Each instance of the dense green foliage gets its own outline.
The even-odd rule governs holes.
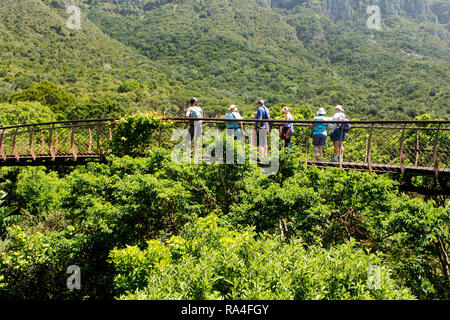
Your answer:
[[[49,107],[43,105],[38,102],[17,102],[13,104],[9,103],[0,103],[0,124],[4,126],[13,125],[27,124],[34,123],[41,123],[55,121],[57,120],[57,117],[52,111]]]
[[[169,150],[154,149],[143,159],[110,157],[106,164],[89,164],[86,168],[78,167],[72,172],[58,175],[40,168],[18,169],[3,169],[2,187],[11,196],[7,205],[19,207],[25,219],[7,230],[5,240],[0,243],[0,273],[4,278],[0,296],[4,298],[109,298],[113,296],[135,298],[223,298],[330,298],[334,299],[407,298],[412,297],[405,288],[415,297],[423,299],[446,298],[449,289],[447,253],[450,210],[399,193],[395,182],[383,176],[337,170],[304,169],[289,155],[281,153],[280,173],[274,176],[264,176],[255,165],[183,165],[172,162]],[[66,268],[73,264],[79,265],[86,276],[80,291],[68,291],[63,280]],[[372,292],[366,288],[367,275],[363,271],[373,263],[381,267],[384,281],[380,292]],[[163,270],[188,275],[185,286],[174,286],[172,291],[165,290],[177,280]],[[282,267],[293,277],[289,287],[281,289],[284,280],[269,280],[280,272]],[[301,269],[291,267],[304,255],[312,262]],[[210,261],[229,264],[230,269],[210,267]],[[156,262],[160,255],[169,255],[162,266]],[[319,291],[314,281],[326,284],[327,290]],[[265,274],[259,284],[251,274]],[[340,274],[332,266],[336,263],[343,266]],[[235,274],[229,273],[242,265],[247,266]],[[207,217],[213,214],[217,216],[198,222],[196,218]],[[251,258],[245,254],[251,247],[255,255]],[[231,239],[227,246],[219,246],[222,240]],[[329,270],[329,276],[321,275],[320,270]],[[273,259],[273,264],[261,263],[265,259]],[[218,283],[205,283],[210,278]],[[383,254],[376,258],[375,251]],[[356,271],[352,266],[360,263]],[[122,251],[127,246],[133,247]]]
[[[419,299],[449,299],[450,267],[448,259],[450,210],[446,197],[425,197],[399,192],[398,181],[382,175],[303,167],[298,137],[307,137],[308,128],[295,128],[292,153],[280,152],[280,171],[268,177],[256,165],[178,164],[171,159],[170,129],[181,125],[162,121],[163,116],[182,115],[189,98],[198,97],[207,117],[223,116],[229,104],[237,104],[243,117],[252,119],[257,99],[266,99],[274,119],[283,119],[281,108],[289,105],[295,120],[312,119],[318,107],[325,107],[330,115],[335,104],[343,104],[350,119],[449,119],[448,17],[444,15],[446,4],[440,0],[417,0],[409,7],[404,0],[376,1],[382,8],[382,30],[374,31],[366,28],[368,0],[145,0],[141,1],[81,0],[81,30],[67,29],[68,14],[61,3],[48,0],[4,0],[0,1],[0,124],[4,126],[67,119],[118,118],[106,161],[73,168],[0,168],[0,299]],[[66,289],[67,268],[71,265],[79,265],[82,275],[80,291]],[[417,141],[432,141],[431,133],[404,130],[404,146],[413,150]],[[354,129],[351,134],[361,137],[346,148],[346,156],[364,150],[366,136],[364,130]],[[373,153],[384,148],[398,148],[384,136],[372,139]],[[380,273],[376,289],[368,287],[374,266]],[[410,182],[415,185],[437,184],[433,179],[417,177]],[[446,144],[450,133],[441,135],[438,142]],[[205,123],[204,129],[216,127]]]
[[[66,109],[71,106],[75,104],[75,98],[70,94],[64,91],[56,86],[52,83],[48,81],[44,81],[40,83],[32,85],[32,86],[15,94],[11,98],[11,102],[14,103],[18,101],[35,101],[39,102],[43,105],[49,106],[54,113],[63,115]]]
[[[143,250],[135,247],[111,251],[111,258],[119,275],[114,279],[119,294],[123,293],[122,299],[172,299],[183,300],[187,299],[270,300],[282,299],[287,300],[298,299],[302,300],[317,299],[410,299],[414,298],[407,290],[399,288],[391,278],[387,269],[382,266],[382,259],[372,254],[367,254],[350,243],[326,250],[315,247],[305,250],[297,240],[287,244],[278,237],[265,236],[256,239],[257,234],[251,230],[232,230],[218,225],[220,221],[217,216],[212,215],[207,218],[200,218],[192,225],[187,225],[180,236],[171,237],[165,244],[154,240],[148,242],[148,247]],[[368,286],[368,268],[373,265],[380,266],[378,287],[371,290]]]
[[[166,134],[162,135],[163,132],[167,134],[167,129],[173,124],[169,121],[164,121],[163,117],[159,114],[154,112],[147,112],[146,114],[138,113],[123,117],[117,121],[113,138],[111,142],[111,149],[113,154],[120,156],[128,155],[133,156],[138,156],[145,153],[147,151],[152,147],[159,145],[161,147],[166,145]]]
[[[4,204],[5,200],[4,200],[7,195],[5,191],[0,191],[0,238],[4,236],[6,232],[6,228],[20,221],[22,217],[19,215],[13,213],[18,209],[16,207],[12,206],[6,206],[1,204]]]

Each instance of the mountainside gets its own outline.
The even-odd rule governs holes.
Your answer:
[[[137,81],[145,90],[145,99],[137,99],[129,94],[120,98],[125,102],[130,98],[135,108],[145,109],[164,104],[171,113],[180,114],[179,108],[193,95],[199,97],[208,115],[220,114],[228,103],[235,103],[247,109],[259,98],[267,99],[269,106],[280,103],[308,104],[313,108],[343,104],[353,118],[412,118],[423,113],[430,113],[435,117],[450,118],[449,91],[448,2],[427,0],[188,0],[81,0],[76,3],[82,8],[82,30],[68,30],[65,24],[68,17],[64,1],[36,0],[13,1],[3,0],[1,4],[0,27],[3,41],[0,45],[6,59],[2,59],[0,78],[4,100],[13,89],[24,88],[41,79],[48,79],[59,83],[75,93],[112,92],[116,97],[118,86],[126,80]],[[368,29],[367,21],[373,13],[367,13],[368,5],[380,6],[381,30]],[[23,24],[20,18],[13,18],[19,11],[27,22]],[[104,64],[112,65],[112,70],[105,72]]]
[[[150,66],[146,58],[136,52],[133,48],[129,48],[106,35],[82,14],[82,28],[78,30],[72,30],[67,27],[68,16],[64,5],[60,8],[51,6],[48,1],[26,0],[17,1],[13,0],[1,0],[0,5],[0,50],[2,57],[0,61],[0,99],[5,99],[12,92],[29,87],[33,83],[48,79],[80,97],[84,94],[89,94],[97,96],[107,94],[113,88],[117,94],[117,88],[124,80],[131,78],[138,80],[151,89],[158,87],[158,90],[168,90],[167,78],[163,73]],[[156,96],[161,93],[155,90],[150,90],[152,94]],[[128,99],[118,94],[113,96],[118,99]]]

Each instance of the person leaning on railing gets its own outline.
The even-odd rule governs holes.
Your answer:
[[[199,149],[199,141],[202,134],[202,120],[197,120],[193,121],[190,121],[189,131],[186,137],[185,144],[186,154],[190,148],[191,142],[194,138],[194,156],[197,157]],[[197,104],[198,102],[196,98],[192,98],[190,102],[190,106],[186,112],[186,117],[193,118],[193,119],[198,118],[203,118],[203,110]]]
[[[294,132],[293,122],[287,122],[287,123],[280,127],[280,138],[285,141],[284,142],[284,148],[286,148],[290,149],[291,147],[291,139]],[[285,115],[285,120],[288,121],[293,121],[294,119],[291,113],[290,112],[290,108],[285,106],[282,110],[282,111]]]
[[[330,137],[334,147],[334,155],[331,161],[335,162],[339,161],[339,150],[341,156],[343,156],[344,150],[343,142],[345,139],[346,133],[343,129],[341,124],[333,123],[330,130],[331,132]],[[335,113],[332,119],[334,121],[345,121],[346,117],[344,113],[344,110],[340,104],[335,107]]]
[[[227,134],[230,135],[234,135],[234,139],[238,139],[245,133],[242,122],[238,121],[231,121],[227,122]],[[229,108],[230,112],[225,115],[225,119],[234,119],[238,120],[242,119],[242,117],[238,111],[237,107],[235,105],[231,105]]]
[[[321,161],[327,137],[327,128],[329,125],[325,121],[330,118],[325,118],[326,111],[322,108],[319,108],[318,112],[316,117],[314,117],[313,121],[317,121],[319,123],[314,123],[311,125],[313,129],[312,137],[314,149],[316,154],[316,161]]]
[[[259,156],[261,157],[266,154],[267,154],[268,150],[268,134],[270,131],[270,126],[268,122],[255,122],[256,139],[257,143],[256,143],[259,148]],[[256,119],[261,120],[270,120],[270,113],[263,100],[258,100],[257,104],[258,108],[257,110]]]

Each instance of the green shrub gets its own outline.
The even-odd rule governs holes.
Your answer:
[[[33,168],[27,168],[21,171],[17,178],[16,191],[16,199],[19,206],[35,216],[60,208],[61,204],[61,197],[65,194],[66,188],[64,180],[59,178],[57,172],[52,172],[46,173],[42,167],[35,167]]]
[[[40,123],[56,121],[57,117],[49,107],[45,106],[38,102],[26,102],[18,101],[13,104],[7,103],[0,103],[0,124],[4,126],[13,125],[27,124],[32,123]]]
[[[35,101],[39,102],[43,105],[47,106],[56,114],[62,115],[68,107],[73,106],[76,101],[74,96],[60,88],[53,83],[49,81],[41,81],[40,83],[36,83],[26,89],[16,93],[12,95],[11,100],[14,103],[18,101]]]
[[[271,300],[310,299],[414,299],[408,289],[397,286],[390,276],[390,271],[384,264],[380,256],[366,253],[356,247],[355,243],[347,243],[328,250],[315,247],[306,250],[295,240],[285,244],[280,238],[266,235],[260,236],[250,229],[238,231],[222,226],[217,216],[212,215],[206,218],[200,218],[193,224],[186,227],[180,236],[173,237],[165,244],[158,241],[150,241],[144,250],[134,247],[111,250],[110,258],[117,271],[115,283],[119,299],[267,299]],[[372,266],[379,266],[379,280],[374,287],[369,286]]]
[[[67,118],[72,120],[85,119],[110,118],[117,118],[122,116],[127,113],[125,107],[121,103],[116,100],[112,99],[108,97],[92,97],[94,98],[87,99],[67,108],[65,112]]]
[[[0,240],[4,236],[7,227],[22,220],[23,218],[22,216],[17,214],[13,214],[17,209],[17,207],[13,206],[7,206],[3,204],[5,201],[4,199],[7,195],[7,193],[1,190],[0,191]]]
[[[61,207],[65,211],[66,217],[75,224],[80,232],[102,236],[110,235],[111,241],[117,241],[122,244],[142,241],[147,237],[153,236],[167,232],[177,232],[188,219],[196,216],[200,213],[199,205],[186,186],[181,182],[161,177],[153,173],[158,164],[159,157],[155,156],[155,158],[132,160],[128,158],[113,160],[111,164],[90,164],[87,170],[77,170],[67,177],[67,195],[63,197]]]
[[[8,240],[1,246],[0,255],[0,272],[3,276],[6,284],[0,290],[0,299],[50,299],[73,298],[77,296],[81,292],[72,292],[66,289],[66,279],[68,276],[66,272],[67,267],[74,264],[83,265],[82,261],[76,257],[81,257],[81,251],[87,249],[83,247],[83,237],[71,235],[71,229],[57,233],[51,232],[30,234],[18,226],[8,227]]]
[[[114,131],[113,137],[111,144],[112,153],[117,156],[122,156],[127,155],[136,156],[141,155],[147,151],[152,146],[158,145],[159,137],[159,130],[163,130],[171,126],[171,123],[167,121],[163,121],[163,117],[159,114],[154,112],[143,113],[139,112],[134,114],[126,116],[117,121],[117,125]],[[161,143],[167,143],[167,137],[163,140],[161,136]]]

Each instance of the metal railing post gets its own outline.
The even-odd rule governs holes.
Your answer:
[[[90,154],[92,151],[93,140],[92,139],[92,132],[91,127],[88,128],[89,136],[89,140],[88,151],[86,151]]]
[[[71,130],[71,146],[70,151],[75,160],[77,159],[77,155],[76,150],[74,138],[75,131],[75,127],[72,127]]]
[[[438,139],[440,128],[440,123],[437,128],[434,140],[433,147],[433,164],[435,172],[436,179],[440,178],[439,177],[439,167],[437,151],[438,149],[437,144],[438,146]]]
[[[13,151],[12,151],[14,156],[18,162],[20,159],[20,157],[17,151],[16,140],[17,133],[19,128],[17,127],[14,133],[13,138]]]
[[[340,133],[339,150],[339,168],[342,169],[343,165],[343,154],[342,150],[343,146],[343,131],[344,133],[343,126],[343,122],[342,125],[340,129]]]
[[[415,163],[415,167],[417,167],[419,163],[420,151],[419,135],[419,131],[417,128],[416,133],[416,152]]]
[[[305,162],[307,169],[308,167],[308,155],[309,139],[309,130],[307,127],[305,133],[305,137],[306,135],[305,144]]]
[[[372,173],[373,171],[372,165],[371,150],[371,144],[373,132],[374,126],[373,122],[370,129],[369,136],[367,141],[366,152],[366,156],[369,172]]]
[[[49,149],[52,160],[55,160],[55,154],[53,148],[53,140],[52,142],[54,128],[54,124],[53,123],[51,130],[50,128],[49,145]]]
[[[5,129],[2,129],[2,131],[0,135],[0,155],[5,162],[6,160],[6,155],[4,149],[4,142],[3,140]]]
[[[36,160],[36,155],[34,149],[34,139],[33,135],[34,135],[35,126],[34,125],[30,131],[30,153],[32,157],[33,160]]]
[[[406,124],[405,124],[402,131],[400,143],[400,149],[399,153],[400,161],[401,172],[403,175],[405,171],[404,162],[403,148],[404,136],[406,128]]]
[[[97,151],[100,158],[102,158],[102,152],[100,144],[100,124],[98,123],[96,128],[97,130]]]

